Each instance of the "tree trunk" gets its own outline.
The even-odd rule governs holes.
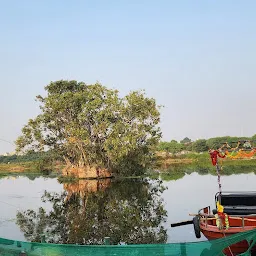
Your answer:
[[[62,172],[63,176],[72,176],[74,177],[83,179],[88,178],[108,178],[113,177],[113,174],[109,171],[107,169],[101,168],[91,167],[87,165],[88,166],[79,167],[81,166],[75,166],[71,164],[68,164],[63,170]]]

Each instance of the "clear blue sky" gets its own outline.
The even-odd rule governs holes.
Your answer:
[[[44,92],[44,86],[51,81],[62,79],[74,79],[88,83],[100,82],[109,87],[118,89],[122,96],[132,90],[145,89],[148,95],[156,98],[157,102],[165,106],[162,112],[161,126],[164,140],[181,139],[187,136],[193,139],[227,135],[238,136],[242,135],[250,136],[256,133],[256,122],[255,118],[256,106],[256,89],[255,85],[256,71],[256,1],[252,0],[186,1],[161,0],[157,1],[127,0],[104,1],[32,0],[0,0],[0,72],[1,76],[0,113],[1,122],[0,129],[0,139],[14,141],[29,118],[34,117],[39,111],[35,96]],[[0,153],[13,150],[12,145],[0,141]]]

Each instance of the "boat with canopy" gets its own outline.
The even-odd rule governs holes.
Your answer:
[[[224,240],[231,235],[254,230],[256,231],[256,191],[222,191],[221,178],[221,173],[223,165],[223,158],[236,159],[248,159],[253,158],[256,153],[256,148],[253,147],[251,141],[240,141],[236,143],[236,147],[232,148],[229,143],[225,143],[218,149],[210,149],[209,152],[212,164],[216,169],[219,190],[215,195],[215,209],[211,210],[209,205],[198,210],[198,214],[194,214],[193,220],[172,224],[172,227],[189,224],[193,224],[196,238],[201,238],[201,233],[210,241],[217,239],[223,238]],[[224,251],[225,255],[239,255],[248,251],[251,253],[256,253],[255,241],[244,239],[239,242],[228,246]]]

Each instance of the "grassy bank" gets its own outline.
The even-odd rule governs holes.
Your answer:
[[[207,174],[216,175],[216,167],[212,165],[210,157],[208,153],[201,154],[189,154],[178,157],[172,158],[174,157],[167,157],[159,156],[157,162],[157,168],[159,172],[161,177],[166,180],[176,180],[182,178],[186,174],[190,174],[196,172],[202,175]],[[219,161],[220,166],[222,167],[221,172],[222,175],[227,175],[247,173],[256,173],[256,159],[237,159],[235,160],[227,158]]]
[[[25,162],[21,163],[8,163],[10,164],[5,163],[1,163],[0,166],[0,170],[1,174],[3,172],[17,173],[28,172],[37,172],[35,163],[33,162]]]
[[[51,171],[42,171],[38,166],[37,162],[35,162],[31,161],[32,162],[9,163],[0,163],[0,174],[21,174],[28,173],[39,174],[56,173],[56,174],[61,173],[61,170],[63,166],[59,165],[54,166]]]
[[[174,180],[182,178],[185,174],[189,174],[194,172],[198,172],[200,174],[209,174],[216,175],[216,171],[215,167],[211,164],[211,160],[209,154],[205,153],[201,154],[194,153],[177,156],[170,156],[167,154],[158,154],[155,163],[155,165],[142,177],[151,176],[156,179],[160,175],[164,179],[170,180]],[[62,169],[63,169],[64,165],[59,162],[50,166],[47,166],[46,170],[42,169],[42,165],[40,165],[40,161],[26,161],[23,162],[0,163],[0,174],[24,174],[28,173],[35,174],[47,174],[51,173],[56,174],[60,174]],[[256,159],[246,159],[240,160],[224,159],[219,162],[222,166],[222,175],[226,175],[255,172],[256,174]],[[64,180],[69,179],[73,180],[73,177],[63,177]],[[50,171],[47,170],[50,168]]]

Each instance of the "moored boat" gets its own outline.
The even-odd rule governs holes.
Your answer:
[[[251,147],[251,142],[247,141],[240,142],[239,140],[236,147],[232,149],[226,142],[219,150],[209,150],[212,163],[216,168],[218,179],[219,192],[215,196],[215,204],[216,208],[211,211],[210,206],[205,207],[199,210],[197,214],[194,214],[194,220],[177,223],[170,225],[173,227],[190,224],[193,224],[196,237],[201,238],[201,233],[210,241],[217,240],[215,239],[223,238],[222,242],[225,243],[225,238],[226,238],[232,235],[241,233],[241,241],[237,242],[226,247],[222,252],[226,255],[251,255],[242,253],[253,253],[252,255],[256,255],[256,242],[252,239],[244,239],[242,234],[247,231],[256,230],[256,191],[250,192],[242,191],[228,192],[223,192],[220,180],[220,173],[222,169],[218,162],[218,159],[228,157],[232,159],[245,158],[252,158],[256,153],[256,148]],[[241,148],[241,143],[243,145],[245,149]],[[249,153],[245,152],[249,150],[251,151]]]
[[[196,237],[199,238],[201,237],[201,233],[209,240],[228,237],[228,236],[242,232],[245,232],[256,228],[256,192],[218,192],[215,197],[216,209],[212,210],[212,212],[209,206],[199,210],[198,215],[195,216],[193,220],[194,228]],[[230,255],[244,252],[251,246],[250,242],[245,240],[231,246],[225,250],[226,255]],[[255,251],[256,247],[252,245],[251,251]],[[219,217],[221,210],[223,214],[223,218]],[[223,207],[223,210],[217,209]]]

